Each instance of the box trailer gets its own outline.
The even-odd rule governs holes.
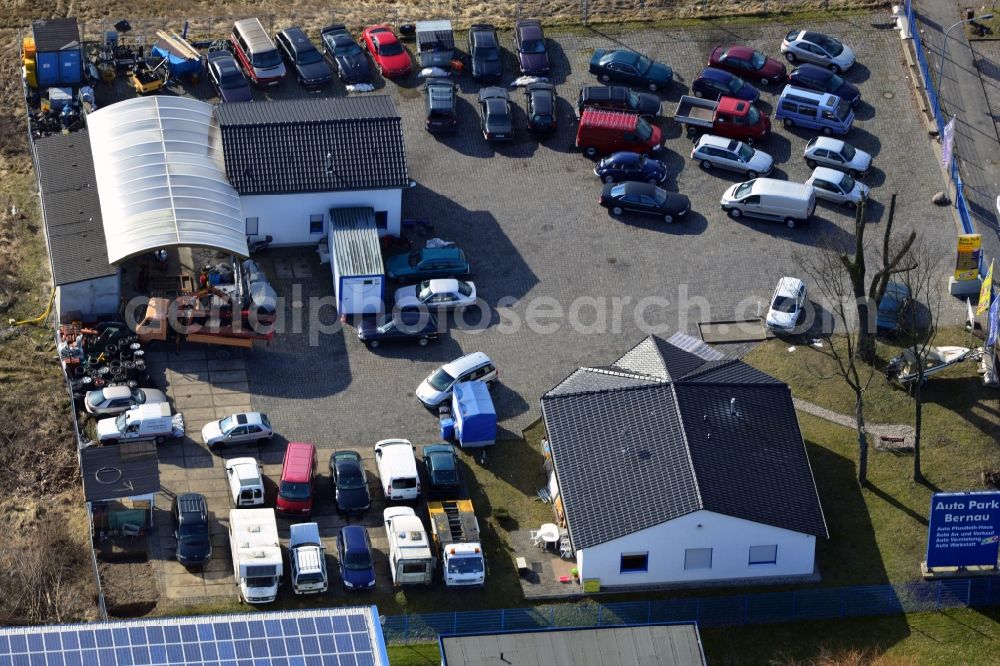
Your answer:
[[[485,561],[480,539],[478,522],[470,499],[428,502],[427,506],[431,523],[433,539],[438,548],[442,565],[442,572],[446,586],[482,586],[485,581]]]
[[[331,222],[328,237],[334,291],[338,312],[343,315],[375,314],[384,311],[385,285],[385,273],[381,252],[381,247],[375,219],[374,209],[365,207],[332,208],[329,212]]]
[[[454,420],[454,436],[462,448],[476,448],[495,444],[497,429],[497,416],[488,387],[485,382],[474,380],[455,384],[452,397],[452,412]]]
[[[451,68],[451,63],[454,58],[455,44],[451,20],[429,20],[415,22],[415,29],[418,58],[421,68],[438,67],[447,70]]]
[[[388,556],[391,575],[395,586],[410,584],[421,584],[430,585],[433,581],[433,573],[435,560],[422,522],[411,507],[391,507],[384,510],[383,517],[388,543]]]
[[[254,604],[274,602],[283,572],[283,563],[274,510],[268,509],[231,509],[229,515],[229,532],[234,573],[241,601]]]

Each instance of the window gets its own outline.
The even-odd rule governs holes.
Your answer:
[[[777,545],[762,545],[760,546],[751,546],[749,549],[749,566],[762,565],[772,565],[776,564],[776,555]]]
[[[633,573],[646,572],[648,569],[648,551],[641,553],[630,553],[621,555],[620,573]]]
[[[258,235],[259,217],[247,217],[246,220],[246,232],[247,236],[254,236]]]
[[[710,569],[712,566],[712,548],[696,548],[685,550],[684,570],[701,569]]]
[[[310,216],[310,234],[319,234],[323,233],[324,225],[324,214],[314,214]]]
[[[387,211],[376,211],[375,216],[376,228],[379,230],[386,230],[388,225],[388,215]]]

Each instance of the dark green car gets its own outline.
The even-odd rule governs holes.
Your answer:
[[[430,279],[449,278],[466,278],[471,274],[470,267],[463,251],[457,248],[445,248],[435,249],[423,248],[389,258],[386,269],[389,278],[401,282],[416,282]]]

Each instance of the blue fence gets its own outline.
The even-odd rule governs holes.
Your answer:
[[[574,627],[590,627],[673,622],[697,622],[702,627],[741,626],[936,611],[941,609],[1000,605],[1000,576],[904,584],[811,589],[779,592],[766,592],[729,596],[689,598],[639,602],[605,603],[586,602],[544,605],[539,607],[387,616],[382,627],[385,638],[388,643],[432,642],[441,634],[477,633]]]
[[[934,80],[931,75],[931,70],[928,63],[920,35],[920,31],[912,5],[911,0],[906,0],[905,9],[905,15],[913,42],[918,64],[920,68],[929,102],[939,133],[943,135],[944,127],[947,122],[943,115]],[[958,166],[958,160],[953,158],[950,171],[950,176],[955,187],[955,204],[964,233],[970,234],[976,233],[964,194],[964,187]],[[981,256],[980,265],[980,274],[985,276],[985,262]]]

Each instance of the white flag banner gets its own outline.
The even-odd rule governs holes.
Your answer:
[[[953,155],[954,139],[955,125],[956,119],[954,115],[944,128],[942,138],[942,164],[945,169],[950,169]]]

